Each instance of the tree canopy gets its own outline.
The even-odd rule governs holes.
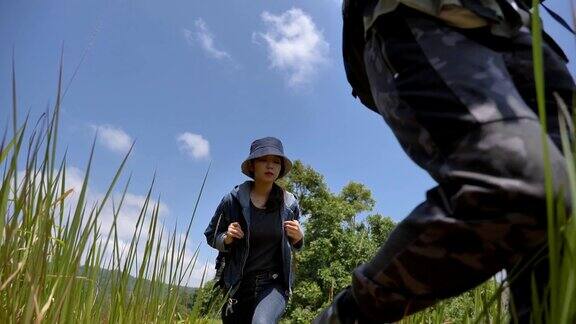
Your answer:
[[[297,160],[293,165],[292,172],[280,183],[284,188],[294,193],[299,200],[303,216],[301,220],[305,233],[305,245],[301,252],[296,253],[294,263],[296,280],[287,315],[294,322],[309,322],[321,309],[331,302],[335,294],[350,284],[352,270],[375,254],[378,247],[386,240],[394,225],[392,220],[379,214],[367,214],[373,210],[375,202],[369,189],[363,184],[356,182],[350,182],[337,193],[330,191],[322,175],[309,166]]]

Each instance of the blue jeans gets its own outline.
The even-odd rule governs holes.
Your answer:
[[[221,311],[221,317],[224,324],[231,323],[237,324],[242,323],[266,324],[277,323],[285,310],[288,298],[284,293],[285,289],[282,280],[282,276],[277,273],[269,272],[264,273],[243,278],[239,288],[223,307]]]

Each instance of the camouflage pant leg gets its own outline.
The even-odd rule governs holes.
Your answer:
[[[429,172],[440,185],[428,192],[427,199],[399,224],[373,260],[354,271],[352,293],[364,315],[375,321],[394,321],[442,299],[458,294],[477,285],[505,267],[512,265],[541,246],[545,239],[546,216],[545,212],[544,171],[540,126],[534,111],[525,101],[508,70],[503,52],[485,46],[453,29],[416,14],[404,20],[392,15],[380,19],[367,41],[365,52],[365,61],[372,92],[378,109],[409,156]],[[555,188],[557,194],[567,179],[562,153],[548,138]]]
[[[542,297],[548,281],[549,269],[549,261],[545,254],[541,253],[546,251],[539,250],[537,255],[527,255],[522,262],[506,268],[509,279],[512,278],[510,289],[511,295],[510,304],[511,314],[514,320],[520,323],[528,323],[530,320],[532,304],[532,276],[534,275],[538,288],[538,295]],[[543,48],[545,70],[544,75],[546,87],[545,92],[548,135],[557,147],[561,147],[558,113],[560,113],[559,105],[555,95],[559,96],[571,111],[576,86],[566,66],[567,59],[563,58],[563,53],[558,53],[545,43]],[[534,75],[532,65],[532,42],[531,35],[527,32],[523,32],[512,39],[513,51],[503,51],[502,54],[508,70],[518,91],[526,103],[533,111],[537,111]],[[530,263],[526,272],[521,270],[527,267],[526,263]]]

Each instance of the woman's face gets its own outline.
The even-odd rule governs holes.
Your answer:
[[[266,182],[274,182],[278,177],[281,171],[282,163],[282,158],[278,156],[272,155],[265,155],[267,156],[260,157],[253,160],[251,166],[251,170],[254,174],[255,181]]]

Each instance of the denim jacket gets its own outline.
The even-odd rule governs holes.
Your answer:
[[[228,194],[223,197],[204,233],[208,244],[225,255],[226,261],[222,276],[223,283],[226,289],[233,292],[238,286],[242,278],[249,250],[251,213],[250,202],[250,192],[253,181],[247,181],[237,186]],[[286,289],[286,295],[290,294],[294,279],[292,263],[292,251],[302,249],[303,239],[298,242],[296,246],[292,245],[283,228],[282,230],[282,253],[284,282]],[[300,220],[300,209],[297,201],[292,193],[284,191],[284,203],[280,211],[282,222],[289,220]],[[229,245],[225,245],[224,236],[230,223],[239,222],[245,235],[243,239],[235,240]]]

